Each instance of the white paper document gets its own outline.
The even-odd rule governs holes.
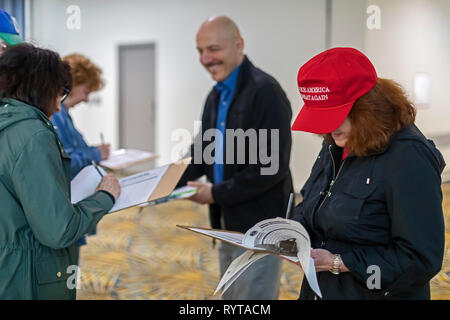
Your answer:
[[[184,227],[192,231],[206,235],[216,239],[218,239],[235,245],[242,246],[243,244],[242,242],[244,235],[243,233],[228,231],[222,230],[210,229],[191,227]],[[181,227],[183,226],[178,226]]]
[[[222,290],[222,295],[226,291],[237,278],[252,264],[263,257],[268,255],[270,253],[265,253],[250,251],[246,251],[234,260],[232,262],[224,274],[217,287],[213,295],[215,295],[218,291]]]
[[[119,149],[111,152],[109,158],[105,160],[99,162],[100,165],[109,169],[116,170],[122,169],[130,166],[136,164],[143,162],[148,161],[155,159],[157,155],[153,153],[140,150],[132,149]]]
[[[165,173],[169,167],[169,164],[161,167],[147,171],[142,172],[119,179],[121,190],[120,196],[119,197],[112,208],[109,212],[114,212],[133,206],[147,202]],[[93,165],[91,165],[82,169],[78,174],[71,182],[71,202],[76,203],[94,193],[102,178],[99,173]],[[102,168],[96,167],[104,174],[106,174]]]
[[[121,187],[121,193],[110,212],[118,211],[135,205],[147,202],[150,196],[167,170],[170,165],[166,165],[161,167],[129,176],[118,180]]]
[[[96,188],[101,181],[102,177],[98,172],[92,164],[83,168],[71,181],[71,202],[76,203],[80,201],[93,194]],[[106,173],[101,167],[97,167],[104,176]]]
[[[310,239],[308,233],[300,223],[293,220],[281,218],[263,220],[250,229],[245,234],[221,230],[181,226],[180,227],[230,243],[244,248],[250,250],[243,253],[242,255],[235,259],[224,274],[214,294],[220,290],[224,293],[239,276],[254,262],[268,254],[276,254],[285,259],[294,263],[300,262],[306,278],[313,291],[320,297],[322,296],[318,283],[313,259],[310,256]],[[286,240],[289,246],[283,247]],[[295,241],[295,247],[292,246]],[[290,252],[287,248],[291,248]]]
[[[275,245],[284,240],[295,239],[297,250],[297,257],[306,275],[308,276],[310,256],[310,238],[305,228],[298,222],[293,220],[281,218],[275,218],[262,221],[257,224],[246,232],[243,241],[243,243],[246,248],[259,249],[265,245]]]

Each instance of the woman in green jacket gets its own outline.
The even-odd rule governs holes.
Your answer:
[[[57,53],[27,44],[20,44],[6,49],[0,57],[0,195],[0,299],[76,299],[75,277],[78,272],[76,242],[80,237],[92,230],[103,216],[110,210],[120,193],[119,183],[112,174],[104,177],[93,195],[73,205],[70,199],[70,157],[65,153],[49,119],[56,112],[61,101],[70,90],[71,82],[70,67],[62,61]]]

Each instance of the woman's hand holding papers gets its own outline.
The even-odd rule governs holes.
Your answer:
[[[104,190],[111,194],[114,198],[116,201],[119,196],[121,191],[120,189],[120,185],[118,180],[111,172],[103,177],[101,181],[97,187],[96,191]]]
[[[315,267],[316,268],[316,272],[326,271],[330,271],[332,269],[333,265],[333,261],[335,256],[332,253],[327,250],[323,249],[312,249],[311,252],[311,257],[313,258]],[[349,270],[344,264],[342,260],[340,260],[340,272],[348,272]]]
[[[208,182],[206,183],[199,182],[195,181],[188,181],[186,185],[197,188],[197,193],[186,199],[202,204],[210,204],[214,203],[214,200],[212,194],[212,188],[213,184]]]

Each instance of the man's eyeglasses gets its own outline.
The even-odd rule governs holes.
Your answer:
[[[64,87],[63,90],[63,94],[61,98],[60,103],[63,103],[65,99],[66,99],[70,92],[70,91],[71,90],[66,87]]]

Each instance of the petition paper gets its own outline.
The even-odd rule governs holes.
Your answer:
[[[121,193],[113,207],[109,212],[118,211],[132,206],[146,202],[158,184],[164,174],[170,165],[166,165],[152,170],[146,171],[120,179],[119,180],[121,188]]]
[[[147,171],[142,172],[126,177],[119,179],[119,183],[121,188],[121,192],[119,197],[112,208],[109,212],[114,212],[146,202],[147,202],[150,196],[153,192],[170,165],[166,165],[161,167]],[[83,168],[71,182],[71,202],[76,203],[93,194],[95,191],[102,178],[93,165]],[[106,172],[100,167],[97,167],[105,176]]]
[[[306,278],[311,288],[318,296],[322,297],[318,283],[313,260],[310,256],[310,238],[305,228],[298,222],[293,220],[281,218],[274,218],[265,220],[258,223],[246,232],[242,240],[243,246],[249,249],[258,250],[269,250],[284,240],[295,239],[297,250],[296,256],[279,255],[293,262],[300,262]],[[225,289],[229,287],[242,273],[240,269],[246,269],[254,262],[263,256],[243,255],[233,261],[233,266],[228,274],[228,269],[224,276],[227,275],[226,279],[222,279],[224,283],[220,285]],[[216,292],[221,289],[219,287]]]
[[[71,181],[71,202],[74,204],[86,198],[94,193],[96,188],[100,182],[102,178],[93,165],[90,165],[83,168]],[[101,167],[97,167],[104,176],[107,173]]]
[[[263,253],[251,251],[247,251],[246,251],[234,260],[232,262],[224,274],[217,287],[213,295],[215,295],[218,291],[222,289],[222,296],[225,292],[238,277],[252,264],[263,257],[268,255],[268,253]]]

